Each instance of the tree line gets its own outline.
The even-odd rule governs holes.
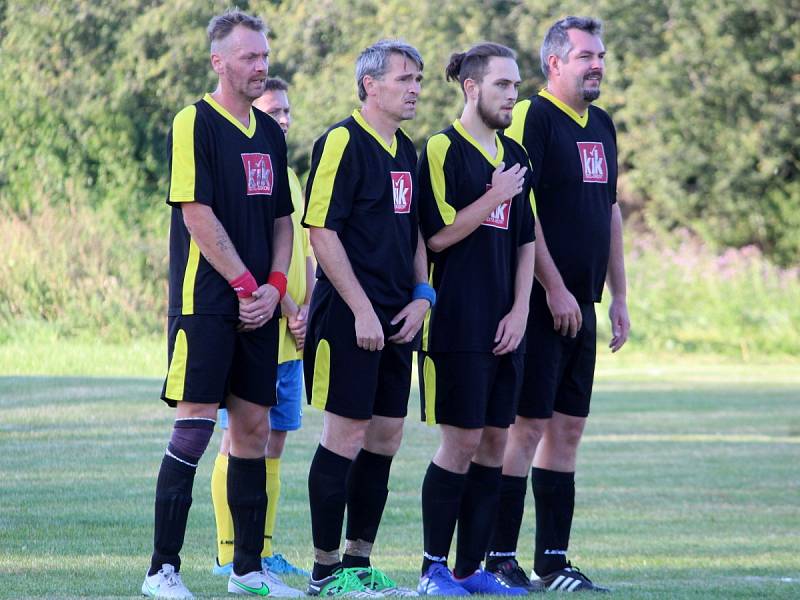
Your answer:
[[[416,120],[404,127],[421,147],[426,137],[450,123],[460,112],[462,98],[455,85],[444,82],[444,69],[450,54],[481,40],[496,41],[517,49],[522,76],[521,97],[533,94],[544,85],[537,54],[544,32],[555,19],[571,14],[591,14],[604,19],[608,69],[599,104],[611,112],[620,133],[620,197],[627,215],[650,229],[663,232],[688,228],[719,247],[755,245],[779,265],[797,264],[800,245],[800,5],[796,0],[563,0],[430,2],[425,0],[238,1],[238,7],[265,17],[271,31],[271,72],[290,81],[295,123],[289,139],[291,160],[301,174],[307,169],[312,142],[330,125],[348,115],[357,102],[352,65],[360,49],[382,37],[402,37],[419,48],[425,60],[425,79]],[[118,0],[110,3],[91,0],[0,0],[0,207],[0,213],[29,220],[45,208],[92,209],[116,231],[164,235],[166,182],[165,139],[173,114],[214,86],[204,31],[210,16],[230,5],[216,0]]]

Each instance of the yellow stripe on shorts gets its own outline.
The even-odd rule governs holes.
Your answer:
[[[184,330],[180,329],[177,334],[167,378],[165,395],[170,400],[179,401],[183,401],[188,354],[188,347],[186,335]]]
[[[424,360],[423,367],[424,390],[425,396],[425,423],[432,426],[436,424],[435,408],[436,404],[436,374],[435,365],[430,356],[426,356]]]
[[[317,346],[314,364],[314,369],[312,389],[312,406],[320,410],[325,410],[327,402],[330,380],[330,348],[327,340],[322,339]]]

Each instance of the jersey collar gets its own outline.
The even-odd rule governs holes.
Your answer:
[[[381,146],[393,157],[395,158],[398,144],[397,143],[396,133],[393,137],[391,145],[387,145],[385,141],[364,118],[358,109],[354,109],[352,115],[355,121],[369,134],[376,139]]]
[[[548,100],[560,109],[577,123],[580,127],[585,128],[588,123],[589,113],[588,107],[583,116],[579,115],[576,111],[545,89],[543,89],[539,92],[539,96],[541,96]]]
[[[503,161],[504,153],[504,148],[499,135],[495,134],[497,153],[497,157],[492,157],[474,138],[464,127],[460,120],[456,119],[453,123],[453,126],[458,133],[467,141],[477,149],[486,159],[489,163],[496,167]]]
[[[250,126],[246,129],[243,124],[226,110],[223,106],[216,102],[210,94],[207,92],[203,99],[205,101],[222,116],[236,127],[245,135],[249,138],[252,138],[255,133],[256,127],[256,119],[252,108],[251,106],[249,117]]]

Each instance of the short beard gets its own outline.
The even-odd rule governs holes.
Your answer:
[[[600,95],[600,87],[593,89],[589,90],[584,88],[583,91],[583,99],[588,102],[592,102],[597,99]]]
[[[489,113],[485,108],[482,101],[482,99],[479,95],[477,106],[477,111],[478,115],[487,127],[494,130],[502,130],[507,128],[511,123],[511,115],[506,119],[501,118],[499,115]]]

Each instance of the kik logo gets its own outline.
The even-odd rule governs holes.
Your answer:
[[[483,225],[506,230],[509,228],[510,214],[512,199],[509,199],[504,201],[496,207],[493,210],[482,223]],[[488,183],[486,187],[487,192],[492,186]]]
[[[594,183],[608,183],[608,171],[606,159],[602,142],[577,142],[583,173],[583,182]]]
[[[394,209],[395,214],[405,214],[409,213],[411,209],[412,189],[412,180],[410,172],[398,172],[392,171],[391,175]]]
[[[273,172],[270,155],[259,153],[241,153],[247,185],[247,195],[271,195],[273,184]]]

